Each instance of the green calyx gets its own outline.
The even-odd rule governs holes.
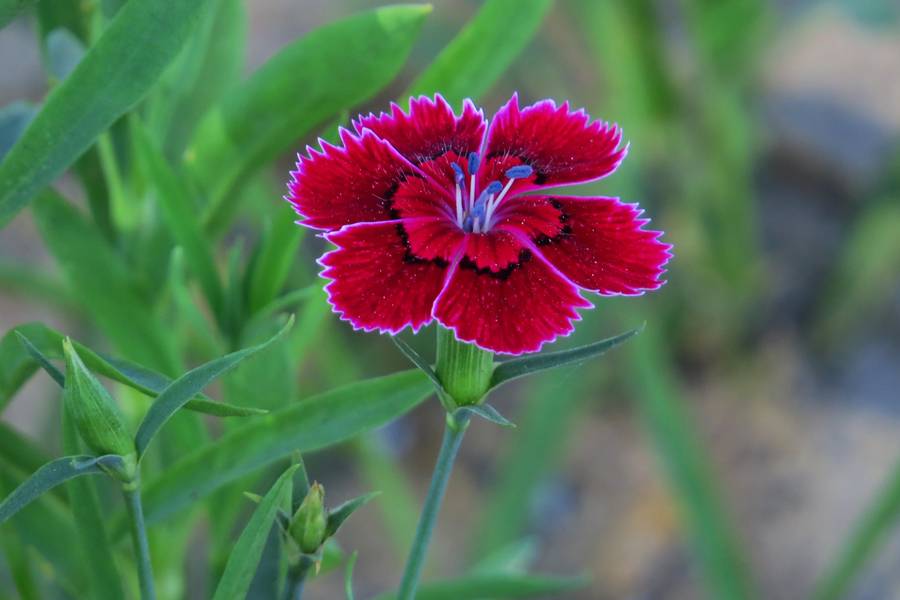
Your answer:
[[[304,499],[292,518],[289,527],[289,533],[304,554],[315,554],[327,537],[327,515],[324,504],[324,488],[318,483],[313,483]]]
[[[474,345],[459,341],[451,330],[441,327],[437,333],[437,350],[435,371],[444,391],[455,406],[467,406],[479,404],[490,389],[491,379],[494,368],[493,354]]]
[[[66,366],[66,372],[64,392],[64,403],[72,418],[80,435],[90,450],[100,455],[120,455],[123,459],[122,473],[118,474],[120,478],[136,472],[136,456],[134,443],[112,398],[104,387],[87,369],[69,339],[65,338],[63,344]]]

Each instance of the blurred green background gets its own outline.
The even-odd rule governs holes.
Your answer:
[[[473,425],[454,475],[431,554],[431,576],[451,576],[491,555],[514,554],[540,572],[590,575],[591,585],[566,597],[658,599],[753,597],[788,600],[808,596],[840,556],[861,557],[878,550],[845,588],[850,599],[900,598],[900,536],[892,529],[900,488],[894,479],[900,454],[900,10],[893,0],[819,2],[799,0],[557,0],[533,36],[511,27],[508,35],[528,42],[509,67],[450,95],[474,95],[491,115],[516,89],[525,103],[548,97],[585,107],[593,117],[620,123],[632,146],[620,171],[575,193],[611,195],[640,203],[676,249],[664,289],[640,299],[598,299],[573,336],[554,345],[557,349],[598,339],[647,322],[638,340],[589,365],[522,381],[499,392],[495,404],[519,429],[498,431],[484,422]],[[358,594],[367,597],[395,585],[438,446],[442,420],[437,402],[428,403],[406,418],[359,442],[308,457],[310,472],[336,500],[378,487],[386,495],[351,519],[338,536],[345,548],[361,552],[355,575]],[[0,332],[34,319],[103,347],[104,339],[47,251],[28,210],[0,232]],[[300,329],[283,364],[271,361],[267,368],[291,372],[289,394],[303,396],[352,380],[408,367],[386,337],[353,333],[316,299],[300,306]],[[344,0],[248,0],[245,73],[253,72],[285,44],[325,23],[383,3]],[[246,257],[273,224],[290,217],[280,200],[292,161],[290,153],[246,184],[237,212],[223,226],[214,253],[223,270],[230,256]],[[0,107],[43,98],[47,85],[33,15],[23,15],[0,32]],[[436,1],[407,62],[390,85],[350,113],[378,111],[403,92],[479,9],[479,1]],[[4,409],[3,420],[37,440],[56,440],[57,394],[45,378],[36,378]],[[299,244],[289,275],[289,290],[311,284],[324,241],[308,235]],[[169,314],[170,323],[187,338],[185,355],[209,357],[214,333]],[[186,597],[203,597],[205,582],[192,570],[191,549],[205,542],[195,531],[184,565]],[[329,574],[307,590],[308,598],[338,598],[341,574]],[[333,120],[293,144],[298,152],[319,135],[334,136]],[[430,356],[434,332],[404,338]],[[80,201],[84,196],[72,176],[65,176],[59,188]],[[145,284],[163,285],[148,269]],[[871,528],[859,530],[860,519],[869,514]],[[846,549],[854,531],[861,546]]]

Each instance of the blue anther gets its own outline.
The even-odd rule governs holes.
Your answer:
[[[479,165],[479,156],[477,152],[471,152],[468,156],[468,169],[470,175],[474,175],[478,169]]]
[[[503,185],[498,181],[492,181],[485,189],[483,195],[485,194],[490,195],[494,195],[498,193],[503,189]]]
[[[451,166],[455,173],[455,179],[458,185],[462,182],[464,178],[464,174],[462,168],[456,163],[451,163]]]
[[[530,176],[533,172],[533,168],[528,165],[518,165],[507,170],[505,174],[507,178],[512,179],[525,178]]]

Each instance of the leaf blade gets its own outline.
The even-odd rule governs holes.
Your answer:
[[[196,19],[208,0],[148,0],[126,4],[69,76],[49,94],[40,113],[33,119],[0,166],[0,228],[4,227],[31,198],[74,162],[106,128],[143,98],[184,43]],[[55,140],[51,145],[45,140]]]
[[[563,366],[579,364],[591,358],[599,356],[641,332],[644,328],[642,326],[616,336],[575,348],[551,353],[531,355],[502,362],[498,364],[494,371],[491,381],[491,389],[514,379],[542,371]]]
[[[101,463],[109,459],[108,455],[100,458],[87,455],[76,455],[56,459],[44,465],[3,500],[0,504],[0,525],[6,521],[31,502],[46,492],[70,479],[84,475],[97,474],[102,473]]]
[[[165,473],[148,482],[143,493],[147,522],[158,521],[178,511],[197,499],[234,480],[295,451],[308,452],[332,445],[396,418],[421,403],[431,392],[430,384],[417,370],[399,373],[355,383],[309,398],[263,416],[226,434],[216,441],[174,463]],[[359,395],[366,395],[366,401],[360,406]]]
[[[241,350],[211,361],[192,370],[175,380],[164,389],[148,411],[141,423],[135,436],[135,444],[139,457],[143,456],[151,440],[166,421],[178,410],[215,379],[232,369],[246,359],[267,348],[281,338],[293,326],[293,317],[291,317],[278,333],[262,344]]]
[[[290,147],[315,127],[341,111],[370,97],[395,77],[402,67],[430,7],[426,5],[399,5],[384,7],[361,13],[321,27],[286,47],[243,84],[235,89],[201,121],[187,152],[193,171],[211,199],[202,219],[208,230],[215,230],[230,210],[229,197],[232,188],[256,169]],[[290,90],[316,90],[299,97]]]
[[[450,43],[446,46],[432,63],[415,81],[407,91],[409,96],[439,92],[453,105],[457,105],[468,97],[478,97],[489,89],[520,53],[538,30],[544,16],[552,5],[552,0],[489,0]]]
[[[221,600],[244,597],[249,588],[273,524],[280,508],[290,502],[293,474],[299,465],[294,465],[284,472],[261,500],[234,546],[212,600]]]

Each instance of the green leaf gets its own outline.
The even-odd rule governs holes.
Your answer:
[[[183,150],[201,117],[212,105],[241,79],[246,42],[247,17],[243,2],[239,0],[212,0],[191,37],[160,80],[151,103],[148,121],[151,131],[160,132],[165,154],[169,159],[180,158]]]
[[[466,406],[460,407],[455,411],[455,415],[462,415],[466,413],[477,416],[488,421],[506,428],[515,428],[516,425],[504,417],[497,409],[490,405],[485,403],[485,404]]]
[[[19,334],[24,335],[45,358],[62,359],[61,345],[64,335],[40,323],[30,323],[17,327],[6,334],[0,342],[0,408],[35,371],[35,360],[24,350],[18,339]],[[83,345],[73,341],[74,346],[85,365],[93,371],[152,397],[157,396],[173,381],[168,377],[125,360],[114,358],[95,352]],[[198,393],[198,397],[188,402],[184,407],[190,410],[219,417],[252,416],[266,413],[264,409],[236,406],[222,402],[212,401]],[[13,346],[18,346],[18,353]]]
[[[358,551],[354,551],[352,555],[348,558],[345,574],[344,586],[346,598],[346,600],[354,600],[353,586],[352,582],[354,569],[358,558]]]
[[[42,449],[38,447],[28,438],[4,422],[0,420],[0,461],[5,461],[24,473],[32,473],[51,460]]]
[[[166,421],[192,398],[214,380],[235,367],[241,362],[268,347],[283,336],[293,324],[292,316],[278,333],[262,344],[235,352],[209,362],[196,368],[181,376],[164,389],[150,408],[141,423],[135,436],[135,444],[139,457],[143,456],[151,440]]]
[[[495,574],[491,575],[471,575],[450,581],[427,583],[421,584],[415,596],[417,600],[481,600],[487,598],[541,598],[552,597],[584,587],[588,582],[583,578],[563,578],[510,574]],[[377,600],[392,600],[397,597],[392,594],[385,594],[377,597]]]
[[[34,551],[28,553],[31,561],[36,562],[43,567],[40,572],[43,579],[54,582],[70,592],[72,596],[77,597],[77,591],[85,588],[87,582],[80,559],[71,550],[77,546],[77,535],[74,527],[72,514],[67,505],[68,499],[61,488],[57,488],[37,499],[21,510],[6,524],[0,527],[0,538],[7,539],[7,532],[16,534],[26,550]],[[23,471],[0,459],[0,496],[6,496],[27,479],[30,472]],[[34,561],[35,554],[43,560]]]
[[[819,579],[812,597],[816,600],[836,600],[846,597],[852,585],[863,572],[863,568],[878,549],[885,543],[896,526],[900,517],[900,464],[895,469],[886,485],[882,488],[857,521],[853,531],[844,542],[836,558],[828,567]]]
[[[630,372],[627,380],[633,388],[643,423],[656,447],[656,452],[667,474],[673,493],[681,508],[687,531],[711,596],[725,600],[742,600],[759,597],[753,589],[747,562],[719,493],[717,481],[685,408],[686,404],[679,396],[663,343],[654,329],[629,347]]]
[[[282,458],[290,456],[293,451],[307,452],[333,445],[393,420],[421,403],[431,391],[430,383],[416,370],[399,373],[355,383],[297,402],[261,417],[236,429],[169,466],[166,471],[148,482],[144,490],[145,514],[148,522],[156,522],[186,507],[226,484]]]
[[[58,458],[44,465],[10,494],[0,505],[0,525],[6,521],[20,510],[47,491],[66,481],[79,476],[103,473],[107,465],[114,465],[121,462],[121,457],[113,455],[106,455],[99,457],[84,455],[77,455]]]
[[[424,373],[433,383],[437,390],[444,391],[444,388],[437,375],[429,363],[408,344],[403,339],[398,336],[389,336],[392,341],[410,362]]]
[[[348,501],[329,511],[327,518],[326,531],[326,537],[332,537],[343,523],[350,515],[373,499],[381,494],[381,492],[372,492],[355,498]]]
[[[216,589],[214,600],[221,600],[245,597],[261,557],[267,539],[280,508],[290,503],[293,473],[299,466],[294,465],[281,475],[266,495],[263,497],[233,548],[222,576]]]
[[[114,553],[107,534],[104,514],[101,510],[98,496],[92,479],[76,478],[69,481],[66,486],[79,543],[77,554],[81,557],[84,569],[88,574],[88,584],[93,598],[100,600],[125,597],[117,570]],[[70,455],[82,452],[77,432],[69,410],[64,406],[62,411],[62,425],[63,451]]]
[[[30,304],[39,302],[62,312],[78,316],[81,311],[78,301],[55,273],[49,273],[42,269],[36,269],[34,264],[10,258],[10,260],[0,260],[0,286],[6,294],[23,298]]]
[[[25,349],[35,360],[44,371],[61,387],[65,387],[65,375],[56,368],[42,352],[23,334],[19,331],[14,330],[14,332]]]
[[[51,182],[76,160],[104,130],[141,100],[179,50],[190,33],[197,18],[208,0],[144,0],[139,2],[129,2],[124,6],[71,74],[49,94],[41,110],[0,165],[0,228],[6,225],[12,218],[34,195]]]
[[[168,372],[178,372],[178,366],[164,327],[154,318],[147,298],[133,285],[129,268],[98,231],[76,210],[51,189],[35,200],[33,213],[42,238],[64,273],[72,289],[78,290],[78,295],[85,309],[104,332],[126,355],[140,363]]]
[[[463,99],[482,95],[503,74],[536,33],[546,13],[552,5],[552,0],[489,0],[454,39],[447,45],[433,62],[414,82],[406,95],[431,94],[439,91],[452,105],[458,105]]]
[[[0,28],[4,27],[17,16],[17,14],[26,8],[26,7],[36,3],[36,0],[0,0]]]
[[[296,214],[287,203],[283,203],[275,213],[276,219],[261,238],[259,253],[254,261],[252,271],[250,275],[249,292],[250,313],[255,314],[274,300],[283,287],[296,256],[297,249],[307,229],[296,224]]]
[[[137,122],[132,131],[138,160],[142,162],[156,190],[155,196],[166,224],[174,239],[183,249],[186,262],[197,278],[213,313],[217,318],[221,318],[223,306],[223,290],[210,245],[203,232],[198,220],[194,200],[182,179],[175,173],[143,127]]]
[[[644,330],[642,326],[614,337],[576,348],[555,352],[530,355],[506,361],[497,365],[492,376],[491,385],[492,389],[511,380],[542,371],[559,367],[579,364],[587,360],[601,355]]]
[[[394,78],[404,63],[425,17],[432,9],[426,5],[401,5],[384,7],[361,13],[322,27],[287,46],[255,73],[247,82],[233,90],[201,122],[185,156],[211,200],[203,217],[207,228],[218,229],[232,208],[227,205],[234,187],[257,169],[293,146],[316,126],[345,109],[369,98]]]

